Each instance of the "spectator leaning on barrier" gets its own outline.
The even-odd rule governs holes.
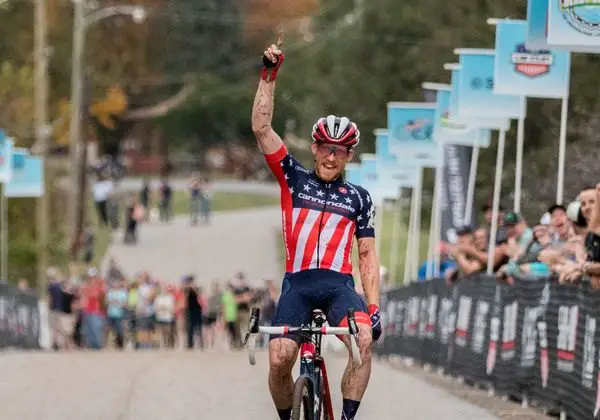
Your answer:
[[[551,225],[553,230],[554,238],[554,242],[558,244],[563,244],[567,242],[569,237],[570,232],[571,224],[567,216],[567,211],[566,207],[560,204],[553,204],[548,210],[548,212],[551,216]]]
[[[443,251],[447,252],[450,257],[455,261],[456,266],[447,269],[444,275],[447,283],[452,283],[461,278],[482,270],[484,267],[483,263],[470,251],[481,252],[475,249],[472,227],[466,226],[456,230],[457,240],[457,244],[445,244]]]
[[[596,199],[595,186],[586,186],[580,193],[577,198],[577,200],[580,204],[582,214],[588,224],[590,223],[592,212]]]
[[[488,247],[488,238],[489,234],[487,229],[485,228],[479,228],[474,232],[473,237],[473,243],[476,249],[480,251],[486,251]]]
[[[549,221],[542,218],[541,222],[532,229],[532,239],[526,244],[524,249],[519,249],[519,252],[514,253],[516,243],[507,246],[510,255],[508,262],[499,269],[497,273],[498,278],[506,281],[512,285],[515,277],[526,279],[539,279],[549,275],[550,271],[549,266],[538,259],[540,252],[547,247],[551,245],[552,239],[549,229]]]
[[[508,261],[507,249],[508,239],[507,233],[505,228],[501,227],[497,232],[496,241],[496,247],[494,248],[493,263],[493,270],[496,271]],[[467,244],[460,246],[460,252],[470,257],[471,259],[476,260],[482,265],[483,270],[487,267],[488,255],[490,251],[489,246],[485,249],[480,249],[472,240]],[[483,243],[479,241],[480,245]]]
[[[444,277],[447,271],[456,267],[456,263],[450,256],[448,253],[448,248],[445,244],[441,244],[440,249],[440,259],[438,267],[440,277]],[[433,274],[433,266],[434,262],[427,260],[419,267],[418,274],[417,278],[419,282],[429,280],[427,276],[428,272],[428,267]]]
[[[482,206],[482,210],[484,217],[484,219],[486,223],[488,228],[492,225],[491,224],[493,213],[493,208],[492,203],[491,201]],[[501,225],[502,221],[503,221],[505,209],[501,203],[499,206],[498,216],[497,221],[498,221],[498,225]]]
[[[527,224],[520,214],[510,211],[504,217],[503,222],[503,226],[506,231],[508,239],[508,253],[510,258],[517,258],[522,255],[527,247],[533,239],[533,231]]]

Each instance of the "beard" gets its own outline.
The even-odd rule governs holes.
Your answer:
[[[326,162],[319,162],[315,161],[315,171],[320,179],[326,182],[330,182],[334,180],[340,176],[344,168],[343,165],[336,164],[332,165]]]

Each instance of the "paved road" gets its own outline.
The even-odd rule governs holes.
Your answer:
[[[274,183],[266,183],[254,181],[222,180],[216,180],[212,182],[212,188],[216,191],[220,192],[245,193],[279,195],[279,187]],[[119,184],[119,189],[126,191],[139,191],[143,184],[141,178],[124,178]],[[188,179],[174,179],[170,181],[172,186],[175,190],[183,190],[187,189]],[[160,184],[158,179],[153,179],[151,182],[151,188],[158,188]]]
[[[249,366],[244,354],[190,353],[177,351],[173,353],[135,353],[23,354],[5,355],[0,360],[0,371],[6,380],[0,381],[1,419],[8,420],[216,420],[273,420],[277,418],[271,405],[266,386],[267,364],[263,354],[255,367]],[[398,419],[417,420],[441,419],[450,420],[492,420],[496,418],[481,409],[468,404],[414,377],[401,373],[381,364],[375,364],[370,386],[360,410],[360,419],[394,420]],[[339,382],[344,366],[343,360],[330,355],[329,359],[336,407],[339,411]]]
[[[167,224],[145,224],[140,227],[138,244],[134,246],[124,246],[118,236],[108,251],[107,256],[118,256],[118,260],[127,274],[132,275],[141,270],[147,270],[165,281],[176,282],[183,274],[194,273],[200,282],[207,285],[214,280],[230,280],[237,271],[243,270],[247,274],[249,281],[260,285],[265,278],[281,279],[282,272],[277,262],[280,254],[276,238],[282,224],[279,207],[267,207],[254,210],[235,211],[215,213],[210,225],[190,226],[188,217],[180,217]]]
[[[264,352],[260,354],[257,366],[249,366],[245,353],[235,353],[213,350],[206,352],[176,350],[172,352],[114,352],[110,351],[73,353],[6,353],[0,357],[0,415],[1,420],[210,420],[217,419],[276,420],[266,386],[267,362]],[[116,254],[127,271],[148,269],[164,279],[175,280],[184,272],[193,271],[203,282],[217,278],[226,279],[238,270],[244,270],[253,282],[260,283],[262,278],[281,276],[277,262],[276,235],[280,222],[277,208],[216,214],[213,225],[190,227],[184,218],[167,225],[147,225],[142,228],[139,245],[126,248],[116,243],[109,252]],[[398,419],[492,420],[496,417],[417,378],[395,370],[386,364],[375,362],[369,389],[360,411],[361,419],[393,420]],[[345,359],[330,353],[328,359],[336,410],[340,409],[339,383],[345,364]]]

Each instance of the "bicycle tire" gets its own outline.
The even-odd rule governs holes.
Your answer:
[[[319,399],[318,416],[315,420],[334,420],[329,418],[329,416],[325,401],[326,396],[325,395],[325,391],[323,387],[322,386],[320,393]]]
[[[302,376],[297,379],[295,383],[293,397],[291,420],[314,420],[314,401],[309,380],[307,377]]]

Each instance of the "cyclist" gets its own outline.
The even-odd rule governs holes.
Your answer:
[[[356,319],[359,326],[359,346],[362,358],[362,365],[354,365],[350,356],[342,381],[342,420],[354,419],[369,380],[371,368],[371,342],[379,338],[381,331],[379,308],[379,262],[375,247],[374,206],[368,192],[359,186],[346,182],[343,177],[346,163],[352,159],[355,147],[359,141],[359,131],[355,123],[344,117],[329,116],[318,119],[312,130],[313,141],[311,148],[315,160],[314,169],[308,171],[289,153],[281,139],[271,126],[274,104],[275,78],[284,59],[279,42],[264,51],[262,73],[252,110],[252,126],[260,148],[281,189],[282,222],[286,253],[286,273],[283,280],[282,291],[273,320],[273,325],[298,325],[310,323],[313,309],[322,309],[331,325],[347,326],[345,315],[350,307],[356,309]],[[299,336],[270,336],[269,351],[269,389],[281,420],[290,420],[293,386],[292,370],[299,351]],[[358,243],[359,269],[367,304],[357,295],[352,274],[352,247],[355,235]],[[349,338],[344,338],[346,346],[350,350]]]

